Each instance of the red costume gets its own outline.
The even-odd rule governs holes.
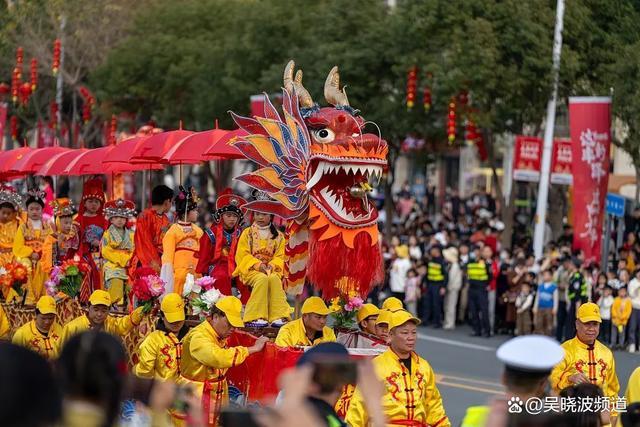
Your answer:
[[[163,251],[163,237],[171,225],[170,221],[167,215],[163,213],[159,215],[153,208],[147,208],[139,216],[137,220],[134,240],[135,242],[135,254],[136,260],[131,264],[136,266],[139,260],[141,267],[152,268],[159,274],[162,263],[161,259]]]
[[[223,295],[232,295],[232,287],[231,274],[235,268],[235,251],[242,229],[241,225],[243,217],[242,207],[246,204],[246,200],[232,193],[231,189],[225,189],[216,201],[216,210],[214,214],[215,223],[211,227],[206,229],[200,240],[200,247],[196,272],[203,275],[208,275],[216,280],[215,286]],[[234,229],[230,230],[225,229],[222,217],[223,213],[232,213],[238,216],[239,220]],[[238,285],[244,303],[249,297],[249,291]]]
[[[79,213],[76,219],[79,226],[80,234],[80,247],[79,254],[90,267],[90,273],[87,280],[81,288],[80,295],[80,300],[85,303],[93,291],[102,288],[101,281],[101,276],[102,266],[99,243],[105,230],[108,228],[109,224],[104,215],[103,211],[105,200],[105,196],[103,188],[103,182],[99,179],[91,179],[84,184],[82,197],[79,208]],[[100,201],[100,208],[95,216],[85,216],[85,200],[94,198]],[[92,242],[98,242],[98,246],[92,246]]]

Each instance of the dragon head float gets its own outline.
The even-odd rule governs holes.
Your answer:
[[[232,141],[233,145],[259,166],[257,170],[236,178],[252,187],[266,192],[273,200],[251,202],[246,207],[280,216],[288,220],[286,254],[285,282],[289,291],[295,293],[301,290],[306,279],[328,299],[339,294],[356,293],[364,296],[383,278],[382,259],[378,242],[377,209],[367,195],[372,188],[371,183],[379,180],[387,166],[388,145],[379,135],[362,132],[366,122],[349,103],[345,90],[340,88],[338,67],[334,67],[327,77],[324,88],[325,100],[332,106],[320,107],[302,85],[302,71],[294,72],[295,64],[291,61],[285,67],[282,116],[278,112],[269,99],[265,96],[263,117],[247,118],[232,114],[234,121],[249,134]]]

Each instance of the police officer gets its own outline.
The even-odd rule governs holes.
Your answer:
[[[488,305],[488,297],[489,285],[492,278],[492,271],[490,262],[481,258],[477,258],[469,262],[466,267],[467,279],[469,284],[468,289],[468,302],[471,320],[471,325],[474,331],[472,335],[489,337],[491,336]]]
[[[580,306],[588,301],[588,293],[586,279],[580,270],[581,262],[578,258],[574,258],[570,267],[570,273],[569,286],[567,292],[567,297],[568,311],[566,321],[566,328],[565,337],[570,338],[575,336],[576,332],[575,326],[577,310]]]
[[[511,339],[500,346],[496,353],[497,358],[505,364],[502,378],[502,382],[505,387],[505,395],[493,402],[492,406],[473,406],[468,408],[460,427],[479,427],[495,425],[494,420],[503,417],[505,412],[509,413],[511,417],[517,418],[518,414],[526,414],[525,404],[529,398],[543,399],[548,395],[549,383],[549,373],[563,360],[565,353],[561,345],[551,338],[538,335],[528,335]],[[545,425],[541,418],[539,425]]]
[[[447,269],[447,264],[442,255],[442,251],[440,246],[436,244],[430,248],[430,257],[427,266],[426,285],[427,289],[426,302],[426,319],[425,323],[431,323],[434,328],[442,328],[443,306],[444,296],[446,292],[446,287],[448,278]]]

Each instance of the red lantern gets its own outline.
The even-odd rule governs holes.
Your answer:
[[[12,98],[14,104],[17,103],[18,99],[20,82],[20,73],[18,68],[16,67],[13,71],[11,88]]]
[[[423,92],[423,106],[425,111],[429,111],[431,107],[432,103],[432,96],[431,91],[429,87],[426,87]]]
[[[475,123],[470,119],[468,119],[465,126],[465,140],[468,145],[471,145],[475,143],[478,137]]]
[[[455,98],[452,97],[449,103],[448,108],[448,115],[447,134],[449,143],[451,144],[455,141],[456,135],[456,105]]]
[[[408,109],[412,109],[414,107],[416,99],[417,81],[417,76],[418,70],[417,66],[412,66],[408,73],[407,84],[407,93],[406,104]]]
[[[91,117],[91,105],[88,103],[83,104],[82,117],[84,123],[88,123],[90,121]]]
[[[13,141],[17,141],[18,139],[18,120],[17,116],[13,115],[12,115],[10,119],[10,129],[11,137]]]
[[[24,51],[22,47],[18,47],[16,51],[16,67],[21,68],[22,68],[23,65]]]
[[[54,41],[53,52],[52,71],[54,76],[57,75],[60,66],[61,50],[61,42],[58,38]]]
[[[1,83],[0,84],[0,96],[4,96],[3,97],[7,95],[11,92],[11,88],[7,83],[3,82]]]
[[[37,58],[36,60],[35,58],[31,60],[30,69],[30,73],[31,89],[34,93],[37,87],[38,77],[37,67],[38,65]]]
[[[32,93],[31,87],[32,87],[30,83],[28,82],[24,82],[20,87],[20,100],[23,105],[27,104]]]
[[[109,142],[110,144],[114,144],[116,143],[117,123],[117,119],[115,115],[112,115],[111,122],[109,138]]]

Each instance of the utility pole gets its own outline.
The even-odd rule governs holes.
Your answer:
[[[534,244],[534,255],[537,260],[541,259],[543,255],[546,223],[546,217],[550,170],[553,142],[557,97],[562,40],[563,21],[564,11],[564,0],[557,0],[557,5],[552,58],[552,77],[553,85],[551,97],[548,103],[542,157],[542,161],[535,221]]]

